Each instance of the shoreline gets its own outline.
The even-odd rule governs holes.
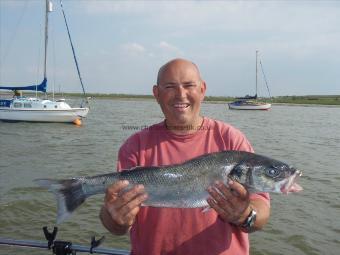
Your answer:
[[[340,107],[340,95],[306,95],[304,96],[277,96],[270,99],[266,98],[260,98],[257,100],[267,102],[273,105],[280,105],[303,106],[331,106]],[[122,99],[127,100],[154,100],[153,95],[147,95],[125,94],[115,94],[87,93],[86,95],[90,100],[97,99],[107,99],[118,100]],[[206,96],[203,103],[214,103],[218,104],[223,103],[227,104],[228,103],[237,100],[235,97],[211,96]],[[54,96],[58,98],[71,97],[83,97],[82,93],[55,93]],[[7,96],[10,98],[14,94],[11,92],[0,93]],[[26,93],[23,95],[35,97],[35,93]],[[52,93],[48,93],[50,99]]]
[[[340,107],[340,95],[325,96],[320,96],[279,96],[272,99],[259,99],[259,101],[265,101],[274,105],[302,106],[315,106],[336,107]],[[117,94],[93,94],[89,93],[91,94],[86,94],[93,99],[100,99],[123,100],[121,99],[128,100],[154,100],[153,95],[139,95]],[[216,104],[226,104],[238,100],[233,97],[226,97],[206,96],[203,103]]]

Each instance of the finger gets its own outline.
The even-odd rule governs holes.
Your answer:
[[[139,211],[140,207],[136,207],[127,213],[124,213],[120,210],[117,211],[113,209],[111,212],[109,208],[109,213],[110,213],[113,220],[117,224],[121,226],[131,226],[133,223],[137,214]]]
[[[134,216],[136,215],[138,211],[137,212],[135,212],[137,207],[138,209],[138,210],[141,205],[147,198],[147,194],[144,193],[137,196],[119,209],[119,214],[126,215],[130,215]]]
[[[207,201],[210,207],[214,209],[220,217],[224,220],[229,221],[228,217],[228,213],[222,208],[221,208],[215,200],[211,198],[208,198]]]
[[[129,181],[125,180],[120,180],[116,182],[115,182],[107,188],[107,192],[110,193],[117,193],[121,191],[121,190],[129,185]]]
[[[232,191],[230,187],[222,182],[221,181],[217,181],[214,186],[215,186],[215,187],[218,191],[219,192],[224,196],[226,200],[232,200],[235,195]]]
[[[132,210],[128,213],[129,214],[124,215],[124,224],[128,226],[130,226],[134,223],[136,216],[138,213],[140,209],[140,207],[136,207]]]
[[[218,202],[225,203],[225,201],[230,201],[230,202],[235,199],[235,195],[234,195],[229,187],[222,182],[221,181],[217,181],[214,185],[213,187],[213,191],[216,191],[216,194],[215,192],[211,193],[215,196],[215,194],[219,195],[221,196],[216,196],[215,198]]]
[[[113,218],[119,225],[123,225],[130,226],[134,221],[136,216],[140,209],[141,204],[147,199],[147,194],[143,194],[136,197],[136,198],[132,200],[128,203],[119,208],[117,208],[113,206],[109,208],[108,209]]]
[[[221,182],[217,183],[217,187],[222,194],[229,203],[230,204],[226,205],[220,204],[220,207],[226,211],[230,214],[235,216],[240,214],[241,213],[248,207],[249,203],[249,195],[247,190],[244,186],[237,182],[229,179],[227,187],[224,183]]]
[[[145,194],[144,186],[142,185],[137,185],[135,186],[129,190],[128,190],[123,193],[119,195],[119,197],[122,203],[126,204],[130,202],[130,201],[134,199],[138,196],[144,194]]]
[[[229,179],[228,184],[231,191],[232,189],[232,193],[237,196],[241,198],[241,199],[245,199],[248,198],[249,195],[247,189],[241,184],[236,181],[230,180]]]
[[[221,182],[216,182],[216,184],[212,187],[210,192],[209,192],[216,203],[223,212],[220,212],[217,207],[216,210],[225,220],[230,220],[234,221],[235,219],[239,217],[240,214],[248,204],[248,199],[240,198],[240,196],[228,186]],[[229,183],[233,185],[235,184],[231,183]]]
[[[231,206],[231,204],[229,200],[217,187],[213,186],[208,188],[208,192],[211,196],[214,201],[214,203],[218,205],[220,207],[227,211]]]
[[[105,201],[110,202],[108,201],[115,200],[120,192],[129,185],[129,182],[126,180],[121,180],[123,181],[118,181],[114,183],[110,186],[107,189],[105,195]]]
[[[111,205],[116,211],[125,206],[137,198],[136,202],[137,204],[139,203],[140,204],[139,200],[144,201],[146,198],[139,196],[146,195],[143,185],[136,185],[131,189],[127,191],[126,191],[122,194],[118,194],[116,198],[117,199],[112,200]],[[128,213],[128,208],[127,208],[122,212],[124,213]]]
[[[212,198],[208,198],[207,201],[207,202],[211,208],[218,212],[219,214],[219,212],[222,213],[222,209],[218,206],[217,202]]]

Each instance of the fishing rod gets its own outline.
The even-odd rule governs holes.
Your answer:
[[[53,231],[49,232],[46,226],[43,229],[45,237],[48,242],[39,241],[33,240],[21,240],[2,238],[0,236],[0,246],[2,245],[13,246],[35,248],[52,250],[52,254],[59,255],[74,255],[78,252],[84,252],[92,254],[122,255],[127,255],[131,253],[126,250],[107,248],[98,248],[99,245],[104,241],[105,237],[99,238],[101,239],[96,240],[94,236],[91,238],[91,242],[90,246],[76,245],[68,241],[63,241],[55,240],[57,234],[58,228],[54,227]]]

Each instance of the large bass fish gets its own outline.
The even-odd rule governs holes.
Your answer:
[[[142,206],[185,208],[208,207],[207,200],[208,196],[207,188],[218,180],[227,183],[229,178],[238,182],[245,186],[249,192],[268,192],[283,193],[296,192],[303,189],[295,182],[297,177],[301,175],[301,172],[290,166],[282,162],[263,156],[248,152],[234,151],[223,151],[221,152],[207,154],[200,156],[180,164],[156,167],[136,167],[125,171],[89,177],[80,177],[62,180],[44,179],[34,180],[41,186],[47,188],[56,195],[58,206],[58,213],[57,222],[59,223],[64,220],[68,216],[90,196],[97,194],[104,193],[107,187],[119,180],[128,180],[131,186],[137,184],[143,184],[148,195],[148,198]]]

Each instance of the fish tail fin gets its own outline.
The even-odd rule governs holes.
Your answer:
[[[57,214],[57,223],[60,223],[70,216],[74,210],[80,206],[84,202],[87,197],[85,193],[82,188],[82,180],[80,179],[55,180],[52,179],[37,179],[33,181],[40,186],[47,189],[55,194],[57,202],[58,213]]]

